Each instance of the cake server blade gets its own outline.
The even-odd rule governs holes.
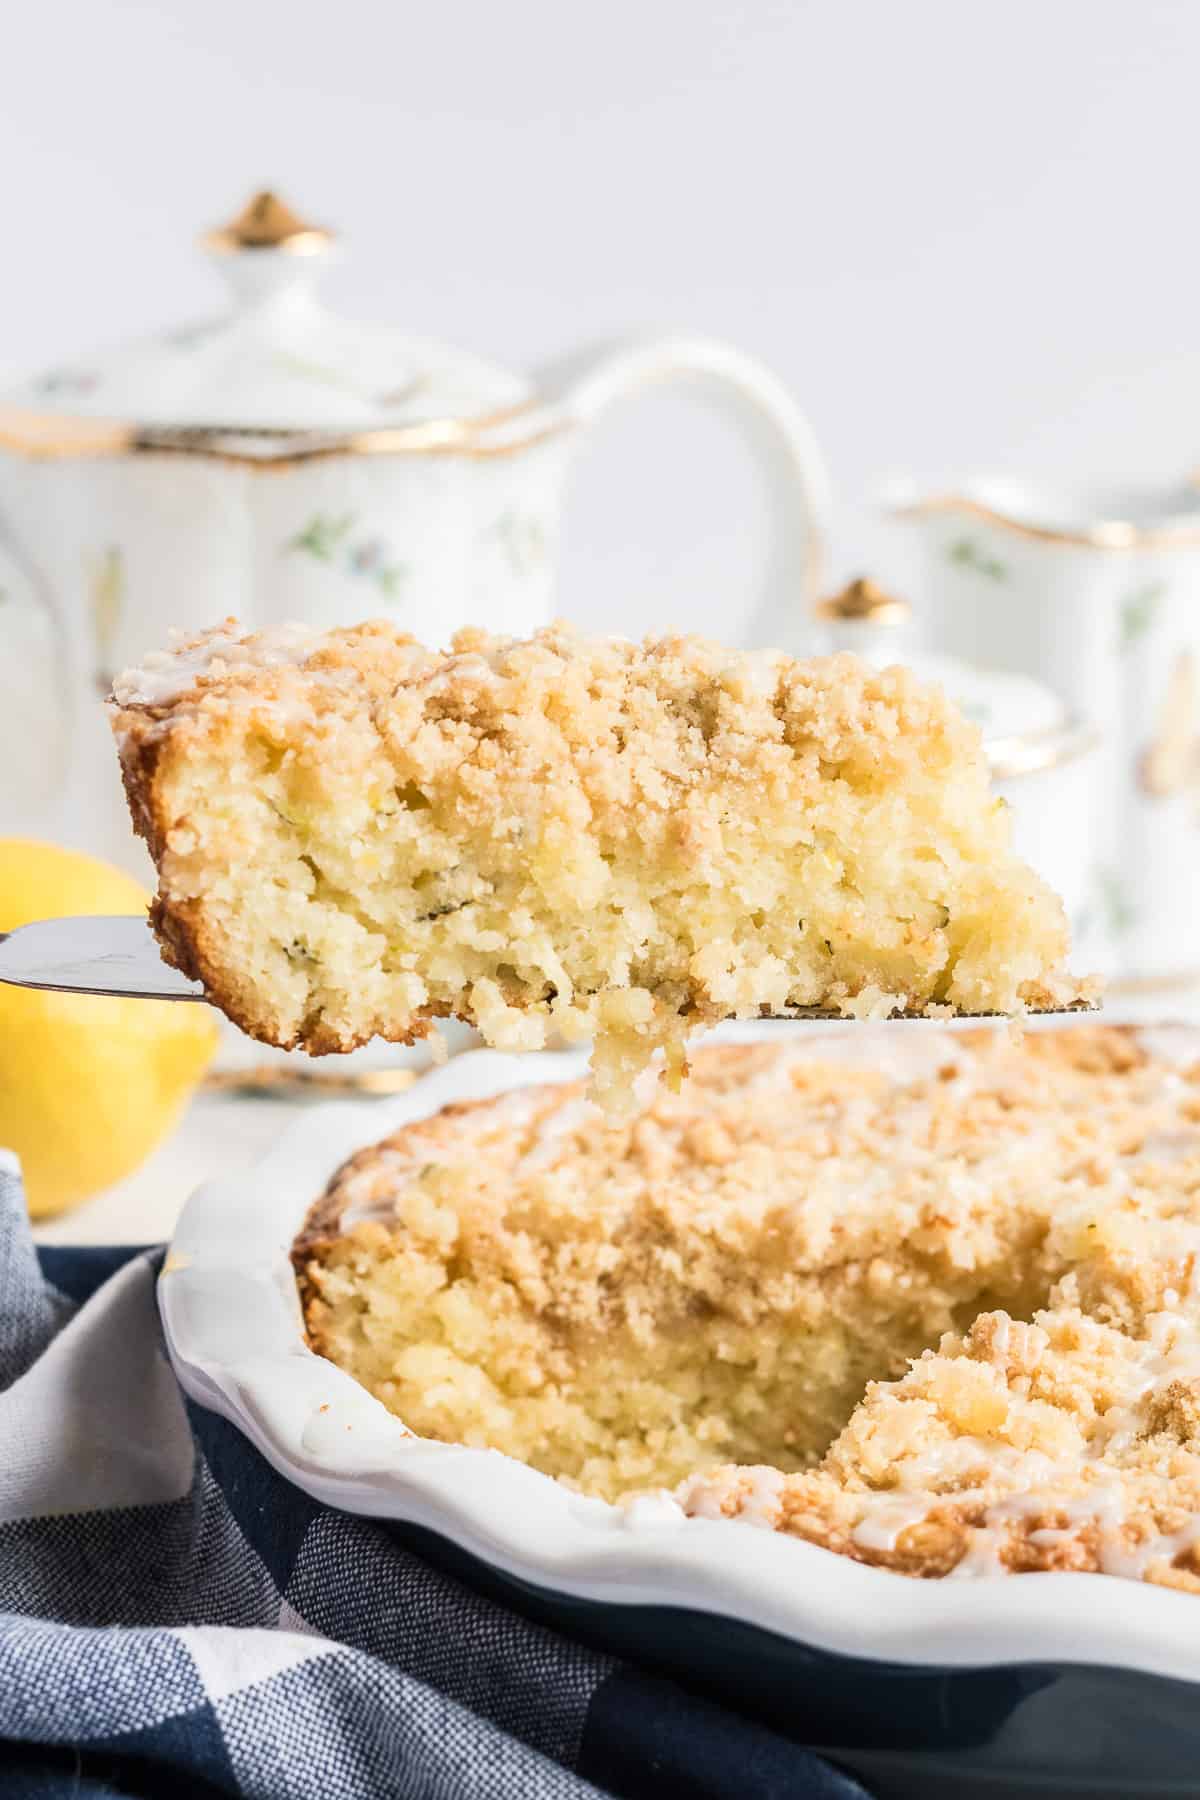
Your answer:
[[[0,983],[45,990],[137,998],[197,1001],[205,999],[202,987],[165,963],[146,919],[135,915],[60,918],[28,924],[0,935]],[[831,1008],[799,1006],[761,1015],[796,1022],[857,1023]],[[952,1024],[959,1019],[997,1019],[1000,1014],[956,1012],[951,1018],[931,1019],[916,1013],[893,1015],[886,1023]],[[1039,1016],[1098,1011],[1098,1007],[1083,1000],[1060,1007],[1028,1009]]]
[[[206,998],[201,987],[164,962],[145,916],[66,917],[30,923],[0,935],[0,982],[36,989],[120,997],[198,1001]]]

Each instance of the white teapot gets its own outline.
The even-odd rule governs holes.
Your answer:
[[[763,630],[812,599],[828,490],[820,457],[803,417],[776,378],[732,348],[696,338],[665,338],[583,356],[536,382],[455,350],[332,316],[313,291],[333,241],[265,192],[206,242],[228,273],[234,304],[226,315],[101,356],[69,361],[0,399],[0,832],[32,831],[127,861],[134,854],[100,702],[114,671],[165,640],[169,627],[202,628],[231,613],[253,625],[293,618],[330,626],[382,615],[436,646],[467,622],[521,635],[554,613],[554,549],[565,476],[582,428],[617,398],[675,378],[701,383],[746,432],[771,489],[776,537]]]

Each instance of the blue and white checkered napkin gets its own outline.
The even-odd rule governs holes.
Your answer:
[[[113,1800],[117,1796],[253,1796],[257,1800],[460,1800],[576,1800],[594,1794],[862,1798],[856,1783],[774,1732],[503,1609],[404,1548],[386,1526],[321,1507],[279,1477],[228,1423],[185,1403],[165,1357],[153,1291],[159,1252],[33,1249],[15,1163],[0,1151],[0,1793],[8,1800]]]

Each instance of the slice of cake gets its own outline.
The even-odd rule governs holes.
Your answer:
[[[1180,1435],[1200,1418],[1200,1355],[1189,1363],[1200,1302],[1189,1285],[1200,1238],[1200,1038],[1085,1026],[1029,1033],[1015,1046],[1003,1031],[826,1034],[821,1044],[705,1047],[682,1094],[658,1091],[633,1120],[610,1122],[585,1103],[581,1084],[527,1088],[484,1103],[450,1107],[353,1158],[335,1177],[294,1248],[310,1342],[425,1437],[499,1449],[594,1495],[673,1487],[690,1514],[751,1518],[916,1574],[995,1565],[1020,1540],[1012,1567],[1062,1566],[1069,1524],[1086,1543],[1091,1489],[1111,1493],[1110,1463],[1170,1482]]]
[[[349,1050],[376,1035],[407,1043],[448,1014],[476,1024],[491,1044],[516,1049],[595,1035],[600,1087],[622,1088],[660,1046],[679,1067],[687,1034],[714,1020],[815,1005],[865,1017],[948,1008],[1007,1014],[1075,999],[1081,988],[1062,972],[1068,937],[1061,904],[1011,850],[1007,808],[991,795],[978,733],[941,694],[898,667],[879,674],[849,656],[801,663],[772,652],[737,654],[700,638],[586,639],[556,627],[521,643],[463,631],[449,654],[432,654],[384,622],[319,634],[295,626],[246,635],[232,623],[148,660],[115,682],[113,716],[133,817],[159,868],[153,919],[165,951],[242,1029],[269,1043],[321,1052]]]

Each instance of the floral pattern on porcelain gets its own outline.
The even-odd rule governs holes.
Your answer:
[[[1188,648],[1175,654],[1157,711],[1153,736],[1139,757],[1137,768],[1139,784],[1143,793],[1156,800],[1187,792],[1192,797],[1194,811],[1200,798],[1200,686],[1196,655]]]
[[[501,514],[481,535],[484,541],[490,539],[500,544],[514,574],[521,577],[540,566],[545,560],[547,552],[546,531],[540,519],[511,507]]]
[[[274,363],[282,372],[343,392],[352,394],[358,399],[364,398],[359,384],[341,370],[307,357],[280,350],[274,354]]]
[[[353,577],[368,579],[388,602],[398,598],[409,574],[408,565],[395,557],[389,544],[379,536],[366,535],[355,538],[357,515],[352,512],[339,515],[314,514],[303,528],[283,546],[285,553],[308,555],[318,561],[336,566]]]
[[[61,397],[80,396],[93,393],[99,385],[100,377],[96,372],[85,369],[63,369],[48,371],[39,378],[36,385],[38,392],[45,395]]]
[[[1153,581],[1139,585],[1126,594],[1120,604],[1119,626],[1121,649],[1127,650],[1152,630],[1161,614],[1168,590],[1164,581]]]
[[[165,334],[161,341],[173,350],[184,352],[197,348],[211,339],[221,328],[221,321],[206,320],[177,328]]]
[[[1082,939],[1088,938],[1097,930],[1111,938],[1119,939],[1133,929],[1138,919],[1138,910],[1120,873],[1109,867],[1097,867],[1092,872],[1090,897],[1076,924],[1076,935]]]
[[[85,560],[88,612],[91,628],[95,687],[103,696],[109,693],[116,670],[115,648],[122,620],[126,582],[124,556],[119,546],[109,545],[88,554]]]
[[[991,581],[1002,582],[1008,579],[1009,572],[1007,566],[998,558],[981,547],[974,539],[963,537],[954,541],[947,549],[947,557],[950,562],[970,570]]]

